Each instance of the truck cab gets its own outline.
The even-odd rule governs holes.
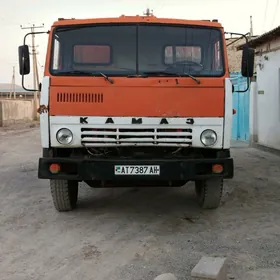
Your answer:
[[[189,182],[194,182],[199,205],[205,209],[214,209],[219,207],[223,189],[223,180],[233,178],[234,166],[230,151],[233,108],[232,103],[233,87],[229,77],[228,63],[224,31],[222,25],[216,21],[196,21],[159,18],[152,16],[140,16],[130,17],[122,16],[118,18],[86,19],[61,19],[55,22],[48,33],[49,38],[44,73],[40,90],[40,120],[41,140],[43,153],[39,160],[38,178],[49,180],[54,206],[59,211],[68,211],[74,209],[77,203],[79,182],[84,182],[93,188],[145,186],[180,187]],[[19,46],[20,73],[24,76],[30,73],[28,45]],[[252,75],[252,57],[245,48],[242,63],[242,73],[248,77]]]

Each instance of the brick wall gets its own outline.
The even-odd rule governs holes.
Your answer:
[[[229,71],[232,72],[239,72],[241,71],[241,67],[242,51],[237,51],[236,47],[246,42],[245,39],[241,39],[227,47],[228,56],[229,64]],[[225,41],[227,41],[226,43],[227,45],[232,42],[236,40],[238,38],[230,38]]]

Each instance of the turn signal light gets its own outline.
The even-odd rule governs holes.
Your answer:
[[[220,164],[214,164],[212,167],[212,172],[216,174],[219,174],[223,172],[223,166]]]
[[[59,173],[61,168],[60,169],[60,165],[58,164],[51,164],[49,168],[50,172],[54,174]]]

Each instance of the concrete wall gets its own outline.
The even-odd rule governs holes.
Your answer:
[[[251,139],[254,143],[275,149],[280,150],[280,63],[279,65],[280,57],[280,39],[271,42],[256,49],[257,57],[256,55],[257,74],[257,78],[256,82],[252,84],[250,103],[250,129]],[[276,51],[271,51],[272,47]]]
[[[15,123],[33,121],[34,104],[33,100],[0,100],[0,127]]]

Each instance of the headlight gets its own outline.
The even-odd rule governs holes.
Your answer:
[[[71,143],[73,139],[73,135],[71,131],[69,129],[63,128],[61,129],[57,132],[56,137],[58,142],[63,145],[67,145]]]
[[[208,129],[206,130],[201,133],[201,138],[200,136],[201,141],[203,144],[203,145],[207,146],[211,146],[215,144],[217,140],[217,134],[212,130]]]

